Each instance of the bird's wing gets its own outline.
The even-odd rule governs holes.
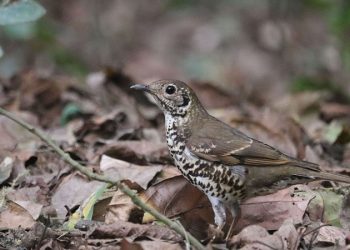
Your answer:
[[[291,158],[272,147],[257,140],[252,139],[239,131],[217,120],[209,120],[197,131],[194,132],[187,142],[186,146],[190,151],[192,153],[203,159],[220,162],[226,165],[237,165],[239,164],[251,166],[276,166],[289,164],[314,170],[318,170],[317,164],[301,161]]]

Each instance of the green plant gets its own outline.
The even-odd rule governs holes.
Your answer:
[[[18,1],[10,0],[0,0],[0,25],[3,26],[13,25],[16,24],[33,22],[43,16],[46,12],[44,8],[40,4],[33,0],[16,0]],[[0,46],[0,58],[3,54],[3,50]]]

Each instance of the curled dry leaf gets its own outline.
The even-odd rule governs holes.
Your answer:
[[[101,159],[100,165],[100,169],[104,172],[104,174],[108,175],[116,180],[129,180],[136,183],[144,189],[146,189],[151,180],[156,176],[156,174],[160,172],[163,166],[143,166],[137,165],[117,159],[115,159],[105,155],[103,155]]]
[[[145,191],[140,193],[140,198],[149,205],[155,208],[166,216],[171,217],[178,216],[182,214],[190,211],[196,208],[208,208],[208,201],[206,197],[202,192],[192,185],[182,176],[177,176],[167,179],[152,186]],[[143,220],[144,223],[152,221],[154,219],[149,213],[145,213]]]

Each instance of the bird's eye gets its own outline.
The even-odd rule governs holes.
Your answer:
[[[176,90],[176,87],[173,85],[168,85],[166,88],[165,92],[170,95],[174,94]]]

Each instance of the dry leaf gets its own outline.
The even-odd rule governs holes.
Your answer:
[[[261,250],[282,249],[286,249],[284,243],[281,238],[275,235],[270,235],[265,228],[257,225],[253,225],[245,228],[238,234],[231,239],[229,243],[230,248],[238,248],[242,250],[246,250],[257,249]]]
[[[120,160],[109,157],[110,156],[103,155],[101,159],[100,166],[101,171],[103,171],[105,175],[107,175],[116,180],[129,180],[138,184],[144,189],[146,189],[151,180],[155,177],[157,173],[161,171],[162,166],[143,166],[137,165]]]
[[[168,148],[165,143],[142,140],[138,141],[132,140],[134,141],[117,141],[113,143],[107,145],[99,150],[99,155],[105,154],[110,157],[115,158],[129,162],[137,164],[145,164],[149,162],[169,162],[170,158]]]
[[[52,197],[52,204],[56,211],[59,219],[64,219],[67,213],[65,206],[72,208],[77,205],[79,205],[86,199],[95,191],[103,185],[104,183],[97,181],[88,181],[83,177],[77,174],[73,174],[64,178],[54,193]]]
[[[326,226],[324,225],[314,232],[316,234],[316,238],[312,240],[312,245],[313,247],[332,246],[345,246],[346,232],[345,230],[338,227],[330,226]],[[311,243],[310,240],[312,239],[313,235],[311,232],[310,234],[308,234],[304,237],[305,241],[309,244]]]
[[[16,157],[23,161],[27,160],[31,156],[32,156],[36,149],[41,143],[38,138],[33,135],[23,128],[7,118],[3,116],[0,116],[0,139],[1,137],[0,146],[0,157],[2,158],[8,156]],[[16,114],[18,116],[31,124],[36,125],[37,123],[36,119],[31,113],[21,112]]]
[[[195,187],[188,182],[183,176],[176,176],[169,179],[167,179],[157,184],[152,186],[145,191],[140,193],[139,197],[145,202],[159,211],[165,215],[171,217],[177,216],[181,214],[189,211],[195,208],[206,207],[207,199],[203,193]],[[146,223],[152,221],[154,218],[147,213],[146,213],[142,222]]]
[[[269,230],[277,230],[286,219],[292,219],[294,224],[302,223],[305,211],[310,201],[314,196],[313,192],[305,185],[296,185],[269,195],[256,197],[249,199],[241,204],[241,215],[237,225],[236,224],[235,230],[240,229],[247,225],[256,224],[264,227]]]
[[[32,216],[34,220],[38,219],[41,213],[42,207],[43,209],[43,204],[38,203],[38,198],[40,189],[37,185],[36,187],[27,187],[15,190],[10,191],[7,195],[7,199],[19,205],[25,209],[26,209],[28,213]]]
[[[105,219],[105,221],[108,225],[117,221],[128,221],[130,216],[131,211],[136,208],[136,207],[131,200],[131,198],[123,193],[119,190],[115,192],[111,201],[108,205],[108,210]]]
[[[7,228],[14,229],[19,227],[19,226],[23,228],[28,228],[32,227],[35,223],[35,221],[28,211],[24,208],[17,204],[11,201],[10,201],[6,203],[6,206],[1,208],[0,215],[0,228]]]

